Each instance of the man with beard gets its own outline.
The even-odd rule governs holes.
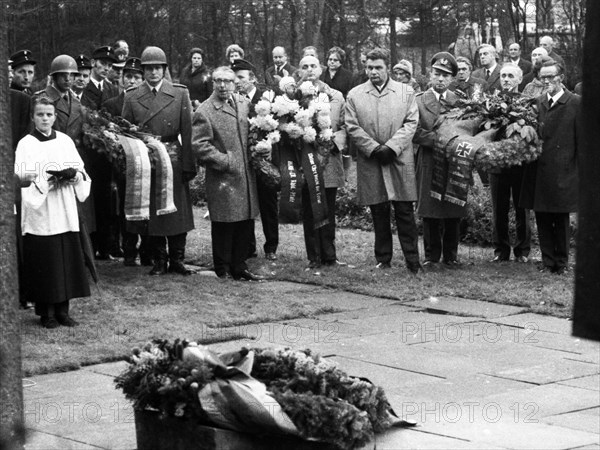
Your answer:
[[[172,168],[172,180],[173,200],[177,211],[162,215],[157,215],[157,205],[154,201],[158,187],[154,176],[151,182],[150,199],[150,221],[127,222],[127,232],[150,236],[150,244],[154,265],[149,275],[163,275],[170,272],[186,275],[193,273],[184,263],[187,232],[194,228],[191,198],[189,190],[189,182],[197,175],[196,166],[193,156],[191,142],[192,129],[191,125],[192,109],[188,91],[184,85],[171,83],[165,77],[168,65],[164,51],[157,47],[149,46],[142,52],[141,61],[145,81],[137,87],[130,89],[126,92],[122,116],[139,127],[145,127],[153,134],[160,137],[169,155]]]
[[[366,69],[370,80],[356,87],[349,92],[344,112],[347,131],[357,150],[357,195],[359,204],[369,206],[373,219],[375,235],[375,255],[378,269],[390,269],[393,252],[393,244],[390,220],[391,206],[393,206],[398,235],[408,270],[415,274],[421,270],[418,248],[418,233],[414,218],[413,203],[417,198],[412,140],[418,124],[418,110],[413,89],[409,86],[389,79],[389,53],[382,49],[374,49],[367,54]]]
[[[345,266],[346,264],[338,260],[335,244],[335,215],[337,190],[345,185],[345,179],[342,158],[342,154],[346,146],[346,133],[344,119],[344,109],[345,103],[343,95],[340,91],[333,89],[320,79],[322,75],[322,67],[317,58],[312,56],[304,56],[300,62],[298,72],[300,79],[299,83],[309,81],[318,88],[321,98],[317,97],[318,101],[328,99],[330,110],[331,126],[333,133],[334,146],[327,157],[323,172],[328,223],[315,229],[308,186],[305,182],[302,191],[302,214],[305,244],[310,268],[316,268],[322,264],[328,266]]]
[[[579,142],[582,131],[580,127],[580,97],[563,88],[564,68],[555,61],[551,60],[542,65],[539,76],[545,87],[545,92],[537,99],[540,136],[543,142],[543,150],[539,159],[526,167],[520,206],[535,211],[542,260],[539,266],[540,271],[562,274],[568,271],[569,246],[570,239],[569,214],[577,211],[579,184],[577,162]]]
[[[457,64],[453,56],[446,52],[439,52],[432,58],[430,78],[431,88],[416,97],[419,113],[419,125],[414,137],[414,143],[419,145],[417,156],[417,176],[419,196],[417,207],[417,213],[423,218],[423,234],[425,253],[424,268],[433,268],[443,256],[443,263],[451,267],[460,265],[458,258],[459,226],[461,218],[466,216],[466,206],[460,206],[453,203],[436,199],[431,196],[431,188],[434,165],[434,147],[437,137],[435,129],[435,124],[440,115],[452,108],[458,99],[454,93],[448,90],[449,86],[457,72]]]
[[[13,69],[13,78],[10,87],[13,89],[24,92],[28,95],[32,95],[31,86],[34,79],[34,67],[37,63],[33,58],[31,50],[21,50],[10,56],[12,71]]]
[[[75,97],[80,101],[82,97],[83,91],[89,82],[92,67],[90,59],[86,55],[81,54],[74,58],[78,67],[78,73],[74,74],[74,78],[73,83],[71,89]]]
[[[266,259],[272,261],[277,259],[276,251],[277,251],[279,235],[278,232],[278,195],[276,189],[266,184],[261,177],[257,176],[256,179],[259,207],[263,231],[265,238],[264,251]],[[250,118],[254,115],[254,106],[262,97],[264,90],[256,86],[257,82],[254,65],[243,59],[238,59],[233,62],[231,67],[236,75],[237,90],[241,95],[246,97],[250,102]],[[251,229],[249,252],[249,257],[256,257],[256,241],[253,222]]]
[[[254,171],[250,166],[247,148],[248,142],[248,116],[250,105],[248,99],[234,93],[236,74],[228,67],[223,66],[214,70],[212,76],[214,88],[213,94],[195,111],[193,119],[193,147],[200,163],[206,167],[206,195],[211,223],[211,235],[214,269],[219,278],[232,278],[238,280],[259,281],[263,278],[248,271],[246,261],[252,224],[259,211],[257,190]]]
[[[490,170],[490,181],[492,205],[494,257],[491,262],[509,261],[511,250],[509,232],[509,216],[511,197],[515,208],[516,231],[516,240],[513,251],[516,262],[527,263],[530,250],[530,240],[531,236],[529,220],[529,211],[518,206],[523,175],[523,166],[515,166],[504,169]],[[502,89],[502,93],[519,97],[518,86],[522,79],[523,74],[519,66],[512,64],[507,64],[502,67],[500,76]]]

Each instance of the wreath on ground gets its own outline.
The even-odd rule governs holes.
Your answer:
[[[134,349],[130,366],[115,379],[116,384],[133,403],[136,410],[155,409],[164,417],[170,416],[235,430],[261,434],[270,432],[295,434],[305,439],[326,442],[344,449],[359,447],[372,440],[375,434],[395,425],[406,424],[395,416],[382,388],[376,386],[367,380],[350,376],[330,361],[315,354],[309,350],[299,351],[288,349],[277,350],[253,348],[219,355],[193,342],[181,341],[154,340],[143,347]]]

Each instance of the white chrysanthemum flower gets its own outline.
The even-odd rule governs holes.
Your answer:
[[[256,112],[258,116],[265,116],[271,113],[271,104],[269,101],[265,100],[259,100],[255,106],[255,112]]]
[[[274,130],[267,135],[267,139],[271,141],[272,143],[276,143],[280,141],[281,137],[281,135],[279,131],[278,130]]]
[[[294,123],[289,123],[286,130],[285,130],[291,139],[297,139],[303,136],[303,130],[301,127]]]
[[[303,138],[305,142],[310,143],[314,142],[316,138],[317,134],[316,130],[312,127],[307,127],[303,129],[304,133]]]
[[[319,115],[321,114],[317,115],[317,123],[320,129],[323,130],[331,127],[331,117],[328,115]]]
[[[303,96],[312,96],[317,94],[317,88],[313,83],[309,81],[304,81],[299,87],[300,90]]]
[[[271,141],[267,139],[264,139],[256,143],[256,151],[260,152],[265,151],[271,151],[272,147]]]
[[[278,118],[285,115],[294,113],[299,110],[299,105],[297,100],[292,100],[285,96],[277,96],[271,106],[271,110]]]
[[[322,140],[328,141],[332,139],[333,137],[333,132],[332,128],[326,128],[322,130],[319,135]]]
[[[269,115],[263,116],[258,116],[258,123],[261,130],[270,131],[276,130],[279,125],[279,121],[275,119],[274,118],[270,113]]]
[[[295,121],[299,126],[304,128],[310,126],[311,124],[312,115],[311,115],[309,110],[307,109],[300,109],[295,115],[294,117]]]

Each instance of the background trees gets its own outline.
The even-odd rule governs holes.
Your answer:
[[[185,64],[188,50],[195,45],[206,49],[208,63],[213,66],[224,63],[224,50],[230,43],[237,43],[246,49],[247,58],[263,69],[270,63],[270,51],[276,44],[285,46],[293,63],[297,62],[302,48],[307,45],[316,45],[322,52],[336,44],[348,51],[348,68],[355,68],[363,47],[385,46],[391,49],[393,62],[406,57],[415,64],[415,72],[425,73],[428,60],[434,52],[447,49],[466,23],[479,22],[484,42],[490,37],[485,23],[497,18],[502,42],[521,42],[524,55],[528,55],[541,34],[552,34],[558,42],[557,52],[564,56],[570,71],[568,79],[576,81],[581,60],[585,11],[584,0],[262,0],[98,0],[5,0],[8,25],[8,46],[11,52],[23,48],[30,48],[40,60],[40,73],[45,73],[53,56],[62,53],[90,53],[93,48],[123,38],[129,42],[132,53],[139,55],[145,45],[159,45],[166,51],[174,73]]]

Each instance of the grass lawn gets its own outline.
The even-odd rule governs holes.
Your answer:
[[[235,333],[214,333],[219,330],[237,325],[312,316],[338,310],[321,297],[317,299],[311,298],[310,293],[314,286],[307,286],[305,291],[274,289],[267,283],[234,282],[197,274],[187,277],[176,275],[149,277],[147,267],[129,268],[117,262],[100,262],[98,266],[101,278],[98,288],[92,287],[93,297],[72,301],[71,313],[80,323],[79,327],[47,330],[40,327],[38,319],[31,310],[21,311],[23,366],[26,375],[74,369],[84,365],[120,359],[129,354],[131,348],[154,338],[192,338],[207,342],[236,337]],[[461,246],[459,257],[466,265],[459,269],[443,268],[415,277],[404,268],[398,242],[394,242],[396,252],[391,270],[374,270],[373,233],[346,229],[337,230],[338,258],[350,266],[308,271],[301,225],[280,225],[279,259],[274,263],[267,262],[259,250],[259,257],[249,261],[250,269],[275,280],[295,281],[408,302],[425,298],[450,296],[530,307],[531,311],[566,318],[571,312],[573,289],[573,275],[538,274],[534,264],[490,263],[493,251],[489,249]],[[196,209],[196,229],[188,235],[187,259],[207,263],[211,262],[210,222],[203,218],[205,209]],[[257,238],[260,249],[264,239],[261,228],[257,223]]]

